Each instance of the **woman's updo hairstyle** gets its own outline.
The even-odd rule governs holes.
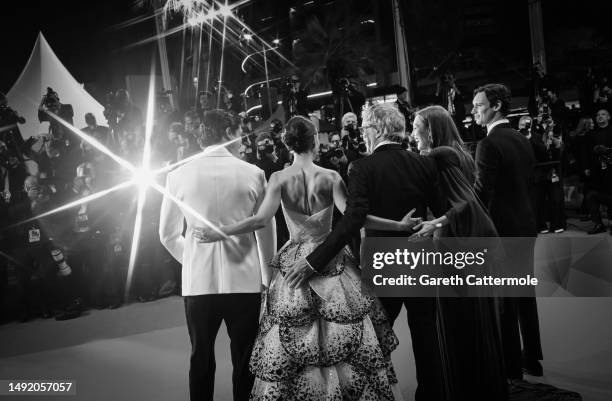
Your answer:
[[[310,151],[314,148],[315,142],[315,137],[317,134],[314,124],[309,120],[302,116],[294,116],[286,123],[286,131],[283,135],[282,140],[289,150],[293,151],[298,154]]]

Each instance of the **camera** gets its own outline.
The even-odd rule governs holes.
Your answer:
[[[359,138],[360,136],[360,132],[358,128],[353,124],[349,124],[343,127],[346,132],[347,130],[348,135],[350,139],[355,140]]]
[[[51,87],[47,87],[47,93],[43,96],[42,100],[42,104],[46,107],[46,109],[56,112],[59,110],[60,103],[58,94]]]
[[[274,145],[272,144],[267,143],[263,146],[258,146],[258,150],[261,155],[265,155],[274,153]]]
[[[341,148],[336,148],[329,151],[330,158],[331,157],[335,157],[340,159],[341,158],[345,156],[344,150]]]

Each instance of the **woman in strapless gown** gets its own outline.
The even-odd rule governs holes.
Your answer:
[[[397,400],[401,398],[391,360],[391,352],[398,346],[398,341],[378,300],[361,285],[359,266],[347,247],[330,262],[325,270],[313,275],[306,285],[294,288],[287,284],[285,277],[295,263],[303,259],[324,240],[331,230],[334,205],[343,213],[346,205],[346,189],[338,173],[316,166],[313,162],[313,149],[318,148],[315,126],[304,117],[293,117],[287,124],[287,131],[283,139],[295,156],[292,166],[273,174],[270,179],[264,199],[256,215],[235,224],[219,227],[224,234],[232,235],[253,231],[267,225],[281,204],[291,238],[279,251],[271,262],[274,274],[262,304],[262,316],[249,367],[256,377],[251,396],[251,400],[330,400]],[[409,230],[416,224],[407,217],[399,223],[368,215],[366,227],[391,230]],[[209,229],[201,228],[194,235],[204,242],[220,240],[220,235]]]

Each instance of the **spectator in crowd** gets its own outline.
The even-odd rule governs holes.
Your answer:
[[[329,134],[329,148],[323,156],[322,154],[322,167],[323,167],[337,171],[345,182],[347,181],[347,174],[349,162],[344,149],[342,148],[340,134],[337,132],[333,132]]]
[[[175,163],[178,159],[179,134],[184,132],[183,124],[179,122],[173,122],[169,128],[165,139],[159,139],[157,152],[164,165]]]
[[[133,132],[143,124],[142,113],[139,108],[132,103],[129,92],[124,89],[119,89],[114,93],[110,93],[107,97],[107,103],[105,107],[104,114],[111,130],[112,142],[118,145],[126,133]]]
[[[341,123],[342,124],[341,137],[343,141],[343,147],[349,164],[355,160],[362,158],[367,154],[364,142],[360,131],[358,128],[358,119],[355,113],[349,112],[342,116]]]
[[[21,188],[23,181],[27,175],[23,160],[22,154],[20,150],[15,151],[11,151],[11,149],[4,141],[0,141],[0,188],[5,201],[9,203],[12,193],[17,193]]]
[[[38,111],[38,118],[40,122],[49,122],[49,133],[53,139],[60,140],[64,142],[69,151],[73,150],[80,142],[78,136],[60,122],[58,118],[71,125],[73,124],[73,119],[74,113],[71,105],[61,103],[58,93],[49,87],[46,93],[41,100]]]
[[[588,214],[588,209],[585,195],[589,192],[590,181],[590,177],[587,177],[585,173],[589,169],[590,161],[585,159],[586,155],[587,138],[590,137],[590,132],[594,130],[595,124],[592,117],[585,113],[579,120],[574,130],[569,133],[569,140],[571,144],[570,148],[575,162],[575,173],[578,174],[582,183],[582,203],[580,209],[581,217],[581,221],[586,221],[590,220]]]
[[[550,222],[549,232],[560,233],[565,230],[564,193],[563,187],[564,175],[562,162],[563,146],[562,137],[555,132],[555,122],[544,134],[543,140],[546,149],[547,161],[553,165],[545,170],[545,179],[544,183],[545,193],[545,202],[547,214],[546,220]]]
[[[182,160],[187,158],[199,152],[200,151],[200,147],[197,142],[196,134],[199,132],[199,127],[198,130],[190,132],[184,131],[179,131],[177,134],[178,145],[177,152],[177,160]]]
[[[549,107],[550,112],[550,116],[554,122],[554,126],[553,128],[555,135],[562,138],[566,138],[568,111],[564,100],[559,97],[558,89],[545,88],[545,97]]]
[[[534,154],[536,161],[534,180],[535,187],[533,204],[536,212],[536,221],[538,232],[548,232],[545,219],[546,213],[546,178],[547,174],[542,164],[548,162],[548,157],[547,150],[542,139],[541,135],[535,134],[536,131],[533,125],[533,119],[529,116],[522,116],[519,120],[518,127],[518,131],[528,139]]]
[[[599,80],[597,80],[594,86],[593,97],[593,102],[594,110],[598,110],[603,109],[609,110],[611,104],[612,90],[608,83],[608,78],[605,76],[601,76]]]
[[[462,92],[456,83],[456,78],[452,72],[447,72],[441,76],[437,83],[436,96],[438,99],[438,103],[444,107],[451,115],[456,126],[461,129],[466,113]]]
[[[192,133],[192,135],[195,135],[195,132],[199,130],[201,121],[196,112],[191,110],[184,113],[184,131],[188,133]]]
[[[237,114],[242,111],[242,107],[240,103],[240,99],[234,95],[233,91],[228,89],[224,89],[222,95],[222,106],[224,110]]]
[[[249,163],[253,163],[254,162],[254,158],[253,154],[252,149],[251,147],[243,143],[241,143],[241,144],[238,151],[238,155],[240,159],[245,161]]]
[[[257,136],[256,142],[257,146],[257,158],[255,165],[262,169],[265,175],[267,181],[270,177],[274,172],[282,170],[284,166],[278,157],[272,137],[269,133],[262,133]]]
[[[285,131],[283,124],[279,119],[273,119],[270,124],[270,133],[274,142],[274,145],[276,150],[276,154],[280,161],[283,166],[286,166],[287,164],[291,164],[291,154],[286,146],[282,141],[282,137]]]
[[[608,110],[604,109],[598,109],[596,116],[597,128],[586,137],[585,155],[584,159],[590,161],[589,168],[585,170],[585,174],[590,180],[589,191],[586,195],[587,199],[587,203],[591,218],[594,224],[588,234],[596,234],[606,231],[603,223],[600,209],[602,205],[607,205],[609,215],[612,209],[612,127],[610,124],[610,114]]]
[[[399,86],[396,89],[396,93],[397,99],[395,104],[398,109],[404,116],[407,123],[406,131],[412,131],[408,126],[408,122],[412,121],[413,117],[414,109],[410,103],[408,91],[405,87]]]
[[[200,91],[198,94],[198,103],[196,106],[196,112],[201,122],[202,121],[205,113],[210,110],[214,109],[214,101],[212,93],[208,91]]]
[[[38,164],[38,177],[56,193],[62,199],[68,199],[72,185],[72,181],[78,160],[80,149],[72,149],[68,148],[63,140],[55,139],[50,135],[39,136],[30,137],[24,144],[24,153]],[[39,140],[43,140],[43,144],[39,151],[35,151],[31,146]]]
[[[82,300],[79,296],[79,288],[83,288],[79,282],[79,273],[72,269],[64,255],[66,248],[62,244],[68,244],[69,221],[68,212],[52,215],[42,218],[35,218],[43,213],[56,207],[59,200],[55,192],[35,176],[28,176],[23,184],[26,197],[13,204],[10,214],[14,224],[27,219],[33,219],[28,223],[15,226],[12,235],[14,243],[14,255],[24,270],[21,270],[22,284],[39,292],[33,295],[42,301],[40,307],[43,317],[49,317],[56,310],[56,320],[63,320],[77,317],[81,314]]]
[[[97,140],[104,145],[108,145],[109,137],[109,128],[105,126],[98,125],[95,116],[91,113],[85,113],[85,121],[87,126],[80,131],[91,136]]]

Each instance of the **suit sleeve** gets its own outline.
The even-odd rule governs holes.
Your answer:
[[[275,219],[273,216],[272,218],[265,227],[255,231],[260,266],[261,272],[262,284],[268,287],[272,276],[272,272],[269,264],[276,251],[276,226]],[[265,195],[266,182],[264,172],[260,170],[259,179],[259,191],[257,205],[261,204]],[[255,213],[256,209],[252,212]]]
[[[478,196],[489,211],[490,206],[497,183],[500,167],[500,158],[496,149],[487,140],[483,140],[477,145],[476,156],[477,176],[476,178],[475,189]]]
[[[320,272],[334,256],[335,257],[349,241],[353,235],[359,232],[366,219],[369,208],[367,177],[359,163],[351,163],[348,172],[348,191],[347,206],[344,215],[336,225],[325,241],[314,250],[306,259],[310,266]]]
[[[160,216],[159,236],[161,242],[175,259],[182,264],[183,260],[183,254],[185,238],[182,235],[184,215],[176,203],[166,195],[164,195],[161,207]],[[166,192],[176,195],[173,190],[170,179],[170,173],[166,180]]]

